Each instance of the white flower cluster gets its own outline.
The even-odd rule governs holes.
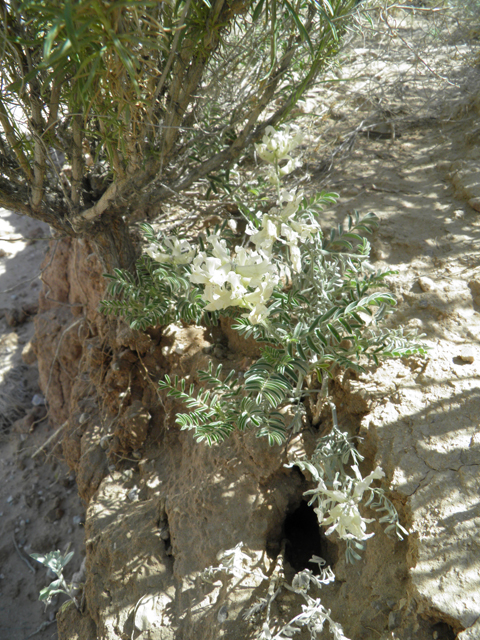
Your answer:
[[[152,244],[146,249],[146,253],[153,259],[161,263],[180,264],[187,264],[191,262],[195,254],[195,249],[184,239],[179,239],[175,237],[167,237],[162,240],[167,252],[160,251],[157,245]]]
[[[212,311],[233,307],[248,309],[248,313],[243,314],[253,325],[264,322],[269,312],[267,304],[274,290],[284,275],[289,276],[292,268],[297,273],[301,271],[302,265],[300,245],[321,229],[314,220],[307,222],[296,219],[303,197],[303,193],[278,189],[277,205],[266,214],[257,214],[260,224],[259,229],[249,224],[246,230],[255,249],[238,246],[232,252],[227,246],[226,241],[216,233],[211,233],[207,239],[210,248],[205,251],[197,250],[190,245],[187,240],[170,237],[163,239],[163,251],[153,244],[146,251],[152,258],[162,263],[182,265],[191,264],[190,281],[204,286],[203,297],[208,304],[204,309]],[[298,128],[286,125],[279,132],[269,125],[266,129],[262,144],[257,145],[258,155],[269,164],[278,185],[281,178],[298,166],[298,162],[288,154],[301,143],[303,137]],[[283,264],[275,252],[275,242],[285,245],[288,252],[288,264]]]
[[[281,178],[290,173],[301,164],[299,160],[291,157],[290,152],[300,145],[303,140],[303,135],[297,126],[284,125],[282,129],[277,131],[271,126],[266,127],[262,142],[256,145],[256,150],[259,157],[270,165],[267,171],[267,175],[271,184],[279,186]]]
[[[288,247],[289,259],[295,272],[301,272],[301,253],[299,245],[312,235],[320,231],[320,227],[316,222],[306,223],[294,219],[296,215],[303,198],[303,193],[288,192],[287,190],[281,190],[279,195],[278,206],[271,209],[268,214],[261,216],[261,228],[258,230],[249,224],[245,232],[251,236],[251,240],[259,251],[267,255],[271,255],[275,241],[279,241]]]
[[[269,314],[266,305],[279,281],[278,271],[276,265],[272,263],[270,256],[260,251],[254,251],[237,245],[233,258],[228,250],[225,241],[216,234],[210,234],[207,239],[208,243],[212,246],[211,255],[204,251],[198,252],[192,263],[192,270],[190,276],[191,282],[204,285],[204,299],[209,302],[205,308],[210,311],[223,309],[232,306],[250,309],[249,313],[243,315],[249,319],[252,324],[258,324]]]
[[[373,480],[386,476],[379,466],[365,478],[363,478],[357,465],[351,466],[356,477],[343,477],[341,481],[336,477],[333,483],[333,490],[328,490],[324,482],[320,477],[316,489],[308,491],[304,494],[314,494],[318,500],[319,506],[315,510],[320,525],[332,525],[324,534],[329,535],[337,530],[339,537],[346,540],[351,539],[362,541],[366,540],[374,535],[374,533],[366,534],[366,525],[374,521],[373,519],[366,519],[361,516],[359,509],[359,505],[362,500],[364,492],[368,489]]]

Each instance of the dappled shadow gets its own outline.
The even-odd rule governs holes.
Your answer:
[[[399,398],[388,404],[389,410],[376,412],[369,427],[362,433],[366,438],[366,450],[369,451],[369,438],[373,437],[378,446],[375,460],[385,468],[392,484],[393,495],[405,502],[410,521],[409,554],[411,561],[410,578],[416,590],[416,597],[433,617],[436,611],[458,630],[471,626],[480,615],[480,549],[475,541],[480,515],[480,430],[478,419],[480,412],[480,387],[477,375],[463,378],[464,383],[471,382],[471,386],[460,391],[454,389],[460,380],[455,376],[422,386],[422,391],[415,406],[413,399]]]
[[[31,401],[37,387],[37,374],[31,372],[21,358],[22,350],[33,335],[33,325],[31,321],[36,311],[38,295],[40,287],[39,277],[40,273],[35,271],[35,265],[39,264],[46,243],[38,238],[50,235],[48,225],[22,217],[0,208],[1,225],[0,241],[0,430],[8,428],[13,421],[23,415],[32,406]]]
[[[234,439],[213,448],[194,443],[190,435],[170,433],[167,446],[152,449],[153,459],[146,453],[139,474],[134,465],[123,464],[103,480],[87,513],[87,548],[92,569],[86,587],[88,610],[98,612],[107,625],[114,624],[136,637],[141,629],[134,630],[135,610],[140,600],[148,596],[164,598],[151,615],[152,628],[173,625],[180,627],[186,635],[194,628],[203,637],[217,637],[221,626],[226,631],[248,626],[237,611],[245,609],[264,579],[254,576],[256,567],[262,573],[269,564],[266,548],[269,530],[282,527],[288,505],[288,494],[301,496],[301,475],[287,471],[279,472],[283,479],[266,477],[261,486],[252,476],[252,460]],[[253,555],[251,570],[240,580],[217,573],[211,582],[201,580],[199,574],[208,566],[219,566],[218,553],[235,547],[241,541]],[[229,618],[219,611],[231,598]],[[110,600],[98,601],[98,593],[110,593]],[[281,468],[282,452],[272,452],[272,456],[281,454],[276,466]],[[278,505],[285,501],[285,512],[280,512]],[[252,453],[252,441],[248,445]]]

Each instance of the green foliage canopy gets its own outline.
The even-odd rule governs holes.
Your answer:
[[[66,234],[94,233],[100,221],[105,224],[133,212],[141,216],[153,210],[164,199],[232,163],[250,143],[259,137],[267,126],[282,121],[338,51],[341,38],[353,14],[356,0],[214,0],[149,1],[141,0],[93,1],[26,0],[18,2],[0,2],[1,83],[0,123],[0,205],[40,218]]]

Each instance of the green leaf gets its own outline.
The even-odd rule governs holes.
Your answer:
[[[340,343],[342,340],[341,336],[340,335],[333,325],[329,323],[327,326],[329,330],[336,340]]]
[[[259,1],[256,6],[252,15],[252,22],[256,22],[261,14],[262,11],[265,3],[265,0],[259,0]]]
[[[283,3],[287,9],[295,23],[300,35],[301,39],[307,42],[312,56],[316,55],[311,41],[308,33],[300,19],[298,14],[293,8],[291,4],[287,0],[283,0]]]
[[[339,306],[332,306],[329,310],[322,315],[317,317],[314,321],[309,328],[309,332],[311,332],[326,321],[336,314],[339,310]]]

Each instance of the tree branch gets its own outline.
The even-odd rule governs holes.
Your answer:
[[[71,193],[71,200],[74,207],[79,207],[82,187],[83,167],[82,142],[82,135],[81,128],[82,118],[78,115],[74,115],[72,119],[72,170]]]
[[[15,131],[10,122],[9,114],[0,98],[0,122],[4,130],[7,140],[13,151],[26,178],[29,182],[33,182],[33,174],[28,161],[21,147],[21,143],[16,136]]]
[[[44,192],[44,181],[46,166],[46,157],[43,140],[41,138],[43,131],[41,106],[38,98],[34,94],[35,89],[32,86],[31,93],[31,98],[32,118],[31,122],[32,128],[32,133],[34,137],[34,172],[32,184],[31,203],[32,209],[36,211],[41,209]]]

